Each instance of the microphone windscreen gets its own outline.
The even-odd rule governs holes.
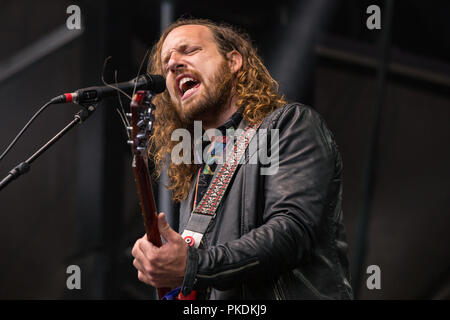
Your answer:
[[[147,74],[146,77],[147,77],[148,85],[148,90],[150,90],[154,93],[157,94],[161,93],[166,89],[166,85],[165,78],[160,75],[151,75]]]

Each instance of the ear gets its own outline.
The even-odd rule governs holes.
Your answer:
[[[230,71],[233,73],[237,72],[242,66],[242,57],[240,53],[236,50],[233,50],[227,53],[227,58],[228,64],[230,68]]]

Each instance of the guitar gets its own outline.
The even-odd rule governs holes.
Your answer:
[[[142,210],[143,220],[148,241],[159,248],[162,244],[162,242],[157,223],[157,213],[147,161],[147,143],[153,127],[154,119],[153,112],[155,107],[151,101],[153,96],[151,92],[142,90],[136,92],[133,97],[130,105],[131,115],[131,139],[129,143],[132,145],[133,158],[133,162],[132,166],[140,204]],[[171,290],[168,288],[157,288],[158,294],[160,299]]]

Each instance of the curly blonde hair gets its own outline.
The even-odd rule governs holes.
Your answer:
[[[164,74],[162,65],[161,52],[162,46],[168,34],[177,27],[185,25],[199,25],[206,26],[212,33],[220,54],[227,60],[226,54],[234,50],[238,51],[242,57],[242,66],[234,78],[233,83],[234,92],[237,99],[237,106],[243,110],[243,117],[250,125],[259,122],[274,110],[286,103],[285,98],[278,93],[278,83],[273,79],[252,45],[248,35],[226,24],[218,24],[206,19],[183,19],[178,20],[169,26],[162,34],[158,42],[153,46],[149,60],[147,71],[150,74]],[[154,132],[149,141],[149,155],[154,161],[156,178],[166,166],[169,179],[168,189],[172,191],[173,200],[178,202],[186,199],[195,173],[199,165],[194,164],[173,164],[167,158],[178,141],[171,141],[171,135],[174,130],[185,126],[178,115],[167,90],[154,98],[154,102],[156,106]]]

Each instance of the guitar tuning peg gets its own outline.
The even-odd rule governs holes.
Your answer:
[[[142,139],[146,137],[146,134],[144,133],[138,133],[136,136],[137,139]]]
[[[132,145],[135,143],[131,140],[127,140],[127,144]]]
[[[136,148],[138,151],[146,151],[147,148],[145,147],[140,147],[140,146]]]
[[[131,126],[128,126],[126,127],[127,131],[131,132],[133,129]]]
[[[140,120],[137,122],[137,126],[140,127],[146,126],[145,125],[145,121],[144,120]]]
[[[132,115],[131,113],[125,113],[126,117],[129,119],[131,119]]]

